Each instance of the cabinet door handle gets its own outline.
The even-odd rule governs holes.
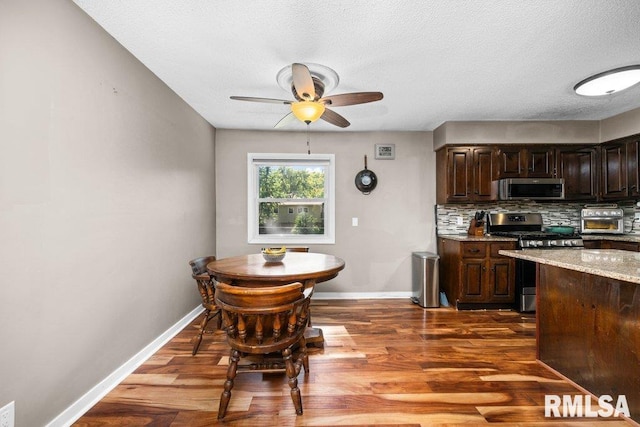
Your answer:
[[[469,249],[469,252],[474,253],[478,253],[480,250],[476,248],[471,248],[473,249]]]

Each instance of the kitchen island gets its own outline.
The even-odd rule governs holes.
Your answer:
[[[614,406],[619,396],[625,395],[632,419],[640,423],[640,253],[618,250],[563,249],[550,250],[533,249],[522,251],[506,250],[498,252],[502,255],[537,262],[537,359],[597,396],[612,395]]]

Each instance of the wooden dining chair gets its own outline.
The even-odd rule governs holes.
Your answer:
[[[290,252],[309,253],[309,247],[287,247],[285,251]],[[320,339],[316,339],[318,340],[313,340],[313,342],[307,343],[311,346],[317,346],[319,342],[320,344]],[[311,321],[311,314],[309,310],[308,317],[308,326],[310,327],[312,326]]]
[[[216,329],[220,329],[221,325],[220,311],[215,302],[215,282],[206,269],[206,265],[211,262],[216,260],[216,256],[208,256],[194,259],[188,262],[192,269],[192,276],[196,281],[198,290],[202,299],[202,305],[205,310],[203,319],[200,325],[198,333],[194,338],[194,343],[192,351],[192,355],[196,355],[207,327],[209,321],[217,317]]]
[[[303,414],[301,395],[297,379],[302,367],[308,375],[309,369],[308,357],[304,335],[306,329],[311,290],[304,289],[300,282],[290,284],[270,287],[245,287],[233,286],[223,283],[218,283],[216,291],[216,303],[221,308],[224,329],[227,335],[227,341],[231,348],[227,377],[220,400],[218,420],[225,417],[236,375],[242,372],[285,372],[289,383],[291,396],[297,415]],[[239,363],[241,358],[245,358],[251,364]],[[274,354],[280,356],[274,359]]]
[[[309,253],[309,247],[287,247],[285,251],[290,252]],[[322,347],[323,337],[314,337],[308,343],[309,346]],[[308,326],[310,327],[312,326],[311,319],[311,313],[309,309],[308,318]]]

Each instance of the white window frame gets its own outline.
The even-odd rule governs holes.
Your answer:
[[[248,244],[335,244],[335,154],[298,154],[276,153],[247,153],[248,196],[248,228]],[[322,164],[328,168],[325,176],[324,203],[324,235],[302,234],[259,234],[259,219],[258,208],[259,204],[258,193],[258,167],[270,163],[276,165],[284,165],[288,163],[294,165],[300,165],[305,163]],[[305,201],[305,199],[296,199],[296,201]]]

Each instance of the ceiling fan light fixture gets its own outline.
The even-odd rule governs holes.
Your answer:
[[[296,118],[306,123],[310,123],[314,122],[320,118],[323,114],[325,110],[325,106],[321,103],[308,101],[303,101],[299,102],[295,102],[291,103],[291,109]]]
[[[633,65],[615,69],[600,73],[583,80],[574,86],[574,91],[578,94],[584,96],[600,96],[609,95],[623,90],[640,83],[640,65]]]

